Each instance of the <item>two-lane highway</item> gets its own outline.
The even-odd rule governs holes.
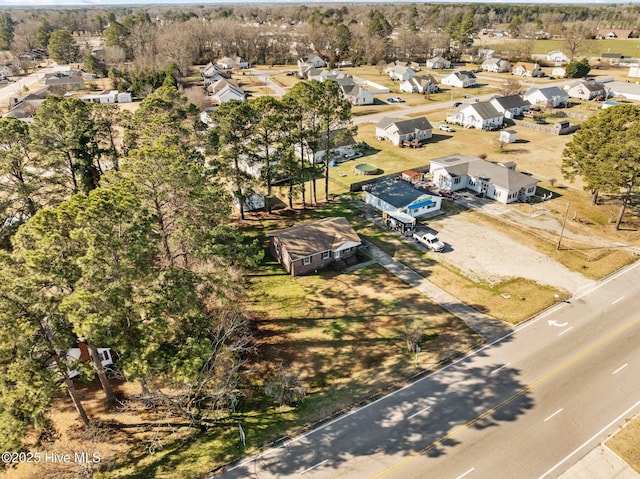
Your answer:
[[[640,409],[640,362],[637,351],[640,340],[640,312],[637,299],[640,292],[640,266],[634,265],[564,303],[560,304],[501,339],[403,389],[308,433],[229,469],[222,477],[235,478],[337,477],[358,478],[544,478],[557,476],[603,439],[628,417]]]

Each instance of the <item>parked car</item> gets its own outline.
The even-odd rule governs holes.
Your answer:
[[[445,244],[441,241],[440,241],[436,235],[429,233],[424,234],[418,233],[414,233],[413,238],[428,248],[436,252],[442,252],[445,248]]]
[[[396,99],[392,97],[390,98],[388,98],[387,101],[389,103],[396,103]]]
[[[458,107],[462,105],[462,102],[458,101],[454,102],[453,105],[454,107]]]
[[[405,102],[402,98],[398,97],[392,97],[387,99],[387,102],[392,103],[401,103]]]
[[[454,132],[455,130],[451,127],[449,125],[443,124],[439,126],[439,129],[446,132]]]

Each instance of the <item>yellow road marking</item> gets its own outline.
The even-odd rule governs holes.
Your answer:
[[[397,470],[428,452],[441,445],[448,440],[453,438],[462,432],[488,416],[496,412],[501,408],[542,384],[559,373],[612,340],[617,336],[629,329],[640,321],[640,317],[615,331],[585,350],[579,353],[567,361],[556,368],[520,390],[501,402],[497,405],[489,409],[463,425],[457,427],[449,433],[420,450],[373,476],[372,479],[379,479]]]

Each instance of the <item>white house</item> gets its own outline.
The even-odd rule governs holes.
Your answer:
[[[426,61],[426,65],[428,68],[435,69],[446,69],[451,68],[451,62],[443,57],[437,56],[436,57],[429,59]]]
[[[78,343],[78,347],[69,349],[66,355],[68,361],[91,361],[93,357],[91,351],[85,343]],[[105,367],[113,364],[113,359],[110,348],[96,348],[103,367]],[[80,375],[82,371],[76,370],[68,370],[68,374],[70,378],[74,378]]]
[[[213,101],[219,104],[232,100],[246,101],[246,95],[243,89],[232,81],[221,79],[214,83],[213,83],[207,87],[207,92],[210,94]]]
[[[628,73],[628,76],[632,78],[640,78],[640,66],[631,66]]]
[[[388,75],[392,80],[403,81],[407,80],[415,76],[415,72],[410,66],[395,65],[387,71]]]
[[[343,97],[353,105],[369,105],[374,103],[374,96],[368,89],[356,84],[351,78],[341,78],[336,80],[342,91]]]
[[[557,50],[554,50],[547,53],[545,58],[548,62],[552,62],[557,66],[561,65],[570,61],[569,57],[562,52]]]
[[[400,92],[415,93],[435,93],[439,91],[438,81],[432,76],[416,76],[408,80],[401,82],[400,87]]]
[[[522,115],[524,111],[529,110],[531,106],[530,102],[521,98],[519,95],[509,95],[507,96],[493,97],[490,102],[498,112],[502,113],[505,117],[510,119],[514,117]]]
[[[476,85],[476,76],[473,72],[467,71],[457,71],[459,72],[454,72],[442,78],[441,82],[443,85],[447,85],[460,88],[465,88],[470,87]]]
[[[331,131],[329,138],[331,143],[330,152],[330,160],[336,161],[342,159],[346,159],[355,157],[358,151],[357,147],[357,143],[353,137],[352,133],[346,128]],[[326,156],[326,150],[320,149],[314,152],[312,157],[312,153],[308,147],[305,151],[304,160],[318,164],[323,163]],[[326,135],[322,134],[319,139],[318,148],[324,148]],[[300,148],[296,146],[295,151],[296,155],[300,158]]]
[[[491,102],[475,102],[460,106],[456,112],[451,114],[447,115],[447,122],[458,124],[466,128],[473,128],[487,130],[498,128],[504,123],[504,114],[496,109]]]
[[[498,58],[488,58],[484,60],[481,66],[483,71],[485,71],[497,73],[508,72],[511,70],[511,65],[509,61]]]
[[[536,63],[519,63],[513,67],[512,72],[513,75],[527,77],[538,77],[542,75],[542,72],[539,65]]]
[[[565,92],[556,86],[550,86],[552,87],[541,88],[533,87],[527,90],[523,96],[524,99],[528,101],[533,105],[555,108],[566,104],[569,100],[569,95]]]
[[[221,79],[229,79],[230,75],[226,72],[221,69],[216,65],[210,62],[208,64],[200,69],[200,73],[204,81],[205,88],[211,84]]]
[[[538,180],[531,176],[515,171],[515,164],[511,163],[502,165],[494,163],[475,157],[457,154],[430,160],[430,172],[433,176],[433,181],[435,185],[444,190],[455,191],[466,189],[506,204],[518,201],[524,201],[535,194]]]
[[[387,214],[402,219],[403,215],[413,218],[432,216],[440,214],[442,198],[428,191],[414,187],[410,183],[399,178],[388,177],[375,182],[364,187],[366,203]]]
[[[405,120],[401,120],[385,117],[376,126],[376,136],[380,139],[387,140],[396,146],[401,146],[406,141],[414,141],[421,142],[432,138],[433,128],[426,117],[422,117]]]
[[[222,58],[215,64],[222,69],[244,69],[249,68],[249,63],[245,60],[238,56],[234,57],[235,58],[225,57]]]
[[[552,69],[551,76],[552,76],[556,78],[564,78],[566,74],[566,68],[557,66]]]
[[[608,95],[605,85],[603,83],[593,80],[589,80],[585,81],[578,81],[569,86],[567,92],[569,97],[587,100],[598,99],[606,99]]]
[[[503,143],[515,143],[517,134],[517,132],[513,130],[502,130],[499,135],[499,141]]]
[[[131,92],[119,92],[116,90],[111,90],[109,91],[104,91],[100,93],[96,94],[90,94],[84,95],[80,98],[84,101],[92,103],[106,104],[123,103],[127,103],[132,101]]]

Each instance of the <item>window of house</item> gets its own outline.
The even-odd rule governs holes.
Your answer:
[[[309,265],[311,262],[311,256],[307,256],[303,258],[303,265]]]
[[[461,180],[461,177],[455,177],[453,183],[456,184],[460,184]]]
[[[321,259],[324,260],[329,259],[330,257],[330,251],[328,250],[321,253]]]

